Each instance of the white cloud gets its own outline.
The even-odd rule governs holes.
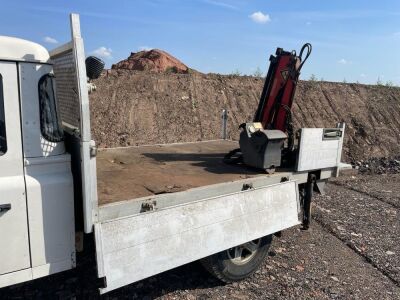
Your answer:
[[[56,40],[57,39],[47,36],[43,38],[44,42],[52,44],[56,44],[59,42]]]
[[[349,64],[349,60],[348,62],[347,60],[343,58],[339,60],[338,61],[339,64],[343,64],[344,65]]]
[[[101,58],[105,58],[108,59],[112,58],[112,49],[102,46],[98,48],[91,52],[92,54]]]
[[[310,26],[312,23],[313,22],[307,21],[306,24],[308,26]]]
[[[363,73],[362,74],[361,72],[360,77],[365,78],[367,75]]]
[[[271,20],[270,16],[267,14],[265,14],[260,11],[256,12],[255,12],[249,16],[254,22],[262,24],[265,23],[270,22]]]
[[[141,46],[137,49],[140,51],[148,51],[154,49],[152,47],[146,46]]]

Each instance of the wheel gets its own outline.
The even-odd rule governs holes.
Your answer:
[[[212,255],[201,260],[202,265],[214,276],[224,282],[228,283],[241,280],[253,274],[260,266],[264,261],[268,253],[268,251],[272,241],[272,235],[269,235],[249,242]]]

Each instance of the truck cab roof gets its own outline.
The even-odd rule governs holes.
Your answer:
[[[36,43],[29,41],[13,37],[5,36],[0,36],[0,44],[2,45],[0,48],[0,60],[18,61],[37,62],[47,63],[50,57],[47,49],[40,45]]]

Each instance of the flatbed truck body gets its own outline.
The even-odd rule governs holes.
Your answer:
[[[94,232],[98,276],[101,280],[100,292],[104,293],[142,279],[300,224],[302,220],[302,199],[300,191],[312,175],[319,184],[336,175],[344,165],[340,163],[344,131],[343,125],[333,128],[303,128],[300,132],[299,152],[296,165],[289,169],[278,169],[271,175],[242,165],[236,166],[224,164],[221,158],[238,143],[222,140],[119,148],[97,149],[91,136],[88,88],[84,61],[85,57],[78,15],[71,15],[71,41],[49,52],[37,44],[13,38],[0,38],[0,106],[1,131],[0,182],[0,288],[71,269],[76,266],[76,250],[75,237]]]

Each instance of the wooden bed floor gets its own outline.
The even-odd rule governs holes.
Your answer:
[[[218,140],[220,141],[212,141],[189,143],[145,146],[121,148],[103,149],[98,152],[97,161],[98,195],[100,205],[123,200],[128,200],[151,195],[181,191],[196,187],[238,180],[264,174],[256,170],[244,167],[228,165],[222,162],[223,156],[231,150],[238,147],[238,142]]]

